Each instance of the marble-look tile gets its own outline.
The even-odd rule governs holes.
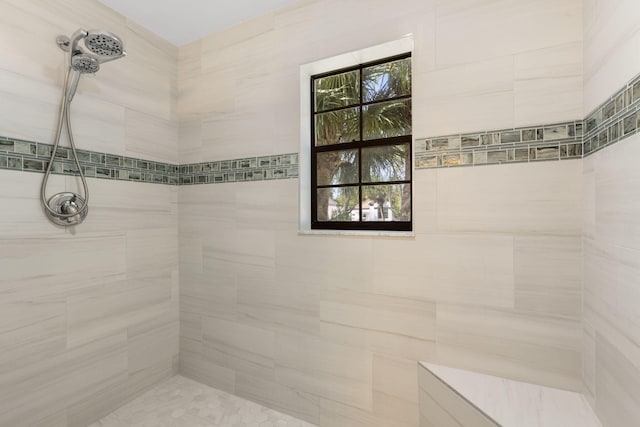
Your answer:
[[[520,0],[498,8],[493,2],[485,0],[457,0],[453,1],[439,1],[437,11],[437,65],[443,66],[476,61],[526,51],[531,51],[582,40],[582,22],[581,5],[579,1],[573,0],[560,4],[551,0],[545,0],[541,3],[533,4],[524,0]],[[476,38],[460,37],[461,27],[467,33],[477,34]],[[544,22],[544,31],[540,31],[540,22]],[[514,37],[504,37],[505,34],[518,35]]]
[[[640,173],[634,163],[633,159],[640,151],[637,143],[640,139],[637,135],[616,144],[612,147],[599,153],[599,158],[596,162],[595,190],[595,216],[596,222],[595,229],[596,235],[614,244],[625,247],[639,249],[640,231],[635,225],[637,220],[640,183]]]
[[[177,224],[177,187],[145,183],[140,183],[94,179],[88,179],[91,199],[90,212],[82,226],[75,228],[75,232],[80,235],[87,233],[110,231],[121,232],[128,230],[155,229],[165,229],[174,235]],[[78,191],[80,181],[75,177],[65,177],[67,182],[67,190]]]
[[[358,292],[404,298],[422,303],[433,302],[435,298],[433,288],[430,284],[434,274],[430,269],[429,254],[431,235],[418,235],[413,239],[392,239],[386,240],[373,239],[370,252],[367,256],[369,265],[370,276],[365,279],[368,286],[353,290]],[[338,292],[347,287],[337,287]]]
[[[420,364],[418,368],[421,391],[433,398],[434,403],[442,406],[459,421],[461,426],[481,426],[527,427],[548,426],[561,427],[570,425],[596,427],[602,426],[592,409],[582,395],[578,393],[531,384],[432,364]],[[428,410],[434,406],[429,404],[424,410],[423,416],[430,417]]]
[[[114,102],[106,101],[98,97],[89,95],[85,96],[79,89],[78,95],[74,98],[71,109],[73,132],[77,148],[102,152],[107,152],[120,155],[126,154],[125,136],[126,132],[125,124],[126,124],[125,108]],[[69,146],[64,136],[61,145]],[[43,142],[53,143],[53,140],[47,140]],[[100,78],[96,75],[91,78]]]
[[[495,374],[518,380],[531,380],[541,384],[575,390],[581,390],[581,321],[553,316],[508,310],[489,309],[469,306],[459,306],[438,304],[437,311],[438,333],[438,361],[453,366],[491,374]]]
[[[452,387],[429,369],[418,365],[418,375],[420,399],[420,417],[426,422],[421,427],[431,426],[454,427],[469,427],[473,426],[484,427],[498,427],[498,424],[466,399],[462,398],[457,390]]]
[[[253,377],[238,372],[236,379],[236,395],[264,405],[268,407],[294,416],[311,423],[317,424],[319,415],[319,409],[318,398],[312,394],[284,386],[276,382]]]
[[[368,330],[399,334],[419,339],[428,340],[434,339],[436,335],[436,307],[434,302],[380,295],[345,291],[329,291],[320,301],[321,310],[320,317],[322,321]]]
[[[178,78],[179,82],[184,79],[196,77],[202,72],[202,40],[200,39],[178,47]]]
[[[613,245],[603,240],[594,241],[585,239],[584,244],[585,261],[584,272],[585,277],[584,286],[584,305],[595,318],[589,317],[593,321],[597,321],[596,329],[604,334],[600,328],[604,327],[616,329],[618,333],[637,346],[640,339],[640,321],[637,310],[637,302],[640,298],[640,290],[637,285],[636,279],[640,273],[640,265],[638,261],[640,254],[640,250]],[[613,336],[606,334],[607,339],[612,340]]]
[[[595,383],[596,397],[595,410],[606,426],[631,426],[640,420],[640,373],[638,366],[617,349],[615,344],[600,334],[596,335],[596,360]]]
[[[637,393],[640,353],[638,328],[637,303],[640,299],[636,284],[640,265],[637,260],[639,248],[634,218],[639,214],[635,191],[638,180],[636,168],[632,167],[633,160],[628,157],[637,155],[637,137],[631,137],[587,158],[584,169],[586,198],[588,202],[584,214],[585,234],[583,241],[584,250],[584,292],[583,313],[585,334],[583,372],[585,387],[597,412],[605,426],[635,425],[639,417],[635,397]]]
[[[577,217],[581,207],[581,178],[582,166],[579,160],[563,162],[546,162],[528,166],[524,168],[520,165],[507,165],[479,168],[438,169],[438,226],[441,231],[517,233],[526,234],[544,232],[549,234],[577,236],[581,234],[581,224]],[[504,179],[505,176],[515,176],[519,179]],[[557,182],[564,182],[561,186]]]
[[[155,276],[162,272],[169,272],[177,269],[178,263],[178,256],[177,245],[178,239],[177,230],[172,229],[168,223],[165,228],[153,229],[129,230],[126,234],[126,243],[127,273],[129,277],[139,274],[147,274],[152,271]]]
[[[437,344],[436,340],[422,340],[413,338],[403,335],[373,331],[365,331],[364,336],[365,345],[368,350],[380,355],[384,355],[389,357],[415,361],[422,360],[437,360]]]
[[[1,77],[0,92],[4,101],[0,106],[0,110],[5,118],[0,126],[1,135],[9,135],[18,138],[52,143],[55,133],[55,124],[61,90],[55,82],[43,82],[23,74],[7,71],[3,69],[0,72]],[[59,77],[61,82],[63,77]]]
[[[489,307],[514,307],[513,237],[506,235],[480,234],[435,234],[426,238],[423,261],[430,273],[424,287],[425,291],[434,293],[429,296],[438,304],[442,302],[460,304],[468,304]]]
[[[640,43],[639,23],[633,17],[638,11],[638,6],[634,1],[624,0],[616,7],[612,7],[605,1],[593,1],[584,5],[584,37],[585,53],[584,58],[585,92],[584,109],[587,114],[613,93],[624,83],[632,79],[638,72],[640,65],[640,58],[637,54]]]
[[[420,218],[420,221],[414,221],[413,227],[418,239],[420,234],[427,233],[431,233],[437,231],[437,171],[433,170],[413,170],[413,182],[414,194],[419,196],[412,199],[414,218]]]
[[[172,305],[171,294],[171,283],[166,280],[162,281],[156,279],[150,283],[139,284],[134,281],[128,280],[101,285],[80,294],[69,297],[66,304],[67,316],[67,344],[71,347],[82,344],[93,339],[97,336],[106,335],[123,330],[135,323],[148,320],[164,312]]]
[[[373,412],[384,418],[398,420],[404,422],[408,425],[418,425],[419,421],[418,394],[418,386],[415,361],[374,354],[373,365]]]
[[[211,160],[202,156],[202,122],[199,117],[194,119],[184,119],[180,121],[179,128],[179,163],[182,164],[197,163]]]
[[[89,426],[94,427],[164,426],[180,426],[189,427],[203,425],[223,425],[243,427],[256,426],[313,427],[313,425],[289,416],[212,388],[183,377],[177,376],[163,382],[107,416]]]
[[[231,393],[235,393],[236,372],[232,369],[221,366],[213,362],[209,361],[204,352],[204,346],[201,339],[192,339],[181,336],[179,344],[180,353],[179,358],[179,370],[180,374],[199,381],[212,387]]]
[[[238,289],[235,275],[228,274],[219,274],[213,275],[208,273],[202,274],[181,271],[180,276],[180,311],[183,315],[195,317],[206,316],[224,319],[232,321],[235,320],[238,313],[237,301],[238,295]]]
[[[275,333],[270,330],[235,322],[209,317],[203,317],[202,321],[203,335],[203,350],[206,359],[215,364],[243,373],[265,379],[273,379],[275,364],[276,345]]]
[[[439,98],[429,98],[428,92],[414,92],[413,97],[412,115],[423,118],[414,123],[413,131],[415,136],[424,137],[431,135],[446,135],[456,133],[476,132],[480,129],[494,129],[513,128],[515,124],[515,112],[514,108],[515,96],[512,90],[485,93],[461,94]],[[419,79],[426,79],[425,76],[416,75],[417,84],[419,85]]]
[[[520,54],[515,57],[515,80],[514,84],[516,116],[515,121],[515,126],[525,126],[534,123],[551,123],[583,117],[582,93],[583,89],[582,68],[582,51],[583,47],[581,41]]]
[[[596,357],[596,342],[595,329],[592,324],[592,320],[589,312],[586,309],[583,315],[583,335],[582,358],[582,369],[583,393],[586,399],[588,400],[592,407],[595,407],[595,386]]]
[[[178,157],[179,127],[175,120],[169,120],[158,118],[154,116],[129,109],[127,109],[125,115],[125,134],[126,145],[125,154],[131,157],[148,159],[154,161],[169,163],[178,163]]]
[[[415,427],[417,424],[409,424],[397,419],[391,419],[384,417],[379,414],[375,414],[350,405],[344,402],[339,402],[327,399],[320,399],[320,415],[318,425],[320,427],[346,426],[355,427],[386,427],[392,425],[395,427]]]
[[[41,415],[40,411],[50,411],[54,408],[65,407],[98,390],[108,384],[114,384],[126,377],[127,361],[126,336],[122,334],[116,334],[44,360],[37,364],[27,366],[4,374],[0,380],[2,389],[8,391],[0,404],[0,423],[15,426],[28,426],[34,420],[38,420]]]
[[[372,355],[363,349],[335,343],[317,337],[287,332],[278,332],[276,339],[276,362],[275,377],[277,382],[292,388],[297,389],[331,400],[343,403],[367,410],[372,408]]]
[[[163,362],[152,367],[127,376],[114,384],[106,383],[98,390],[94,393],[83,397],[77,402],[68,407],[66,411],[68,422],[67,427],[85,427],[99,418],[109,415],[113,410],[122,406],[142,393],[174,375],[172,367],[169,363]]]
[[[41,206],[39,191],[43,176],[39,174],[24,173],[15,171],[0,170],[0,182],[11,182],[11,185],[0,185],[0,199],[10,201],[13,208],[6,210],[0,217],[0,234],[4,237],[32,235],[38,236],[55,235],[60,235],[62,231],[47,220]],[[65,190],[65,177],[56,175],[50,177],[46,191],[47,197]]]
[[[295,279],[305,274],[284,269],[278,269],[272,280],[249,280],[240,278],[237,293],[238,302],[237,309],[237,318],[245,323],[260,327],[268,326],[280,330],[285,329],[310,333],[317,333],[319,328],[320,308],[319,300],[321,293],[319,287],[309,286],[300,286],[300,282]]]
[[[493,58],[434,70],[414,77],[418,80],[423,79],[429,83],[424,99],[434,98],[438,99],[463,96],[467,97],[482,94],[514,91],[514,59],[508,56],[503,57]],[[439,135],[436,130],[430,134]]]
[[[595,172],[597,161],[600,157],[599,155],[594,155],[583,158],[582,191],[583,199],[582,210],[583,238],[594,238],[596,227],[596,202],[595,181],[596,177]]]
[[[582,239],[578,237],[542,237],[516,236],[514,246],[515,302],[515,308],[519,310],[557,315],[580,320],[582,311],[581,303],[582,297],[582,273],[579,267],[582,262]]]
[[[165,312],[151,319],[133,324],[127,329],[128,341],[128,367],[130,375],[134,375],[154,368],[159,365],[172,366],[173,358],[177,356],[179,352],[179,323],[177,310],[173,309]]]
[[[123,278],[125,270],[123,251],[124,247],[124,237],[116,233],[96,233],[79,237],[66,233],[62,235],[26,238],[4,238],[0,247],[0,268],[3,272],[0,288],[3,292],[26,297],[37,295],[52,295],[63,292],[68,292]],[[108,265],[104,263],[104,259],[111,259],[112,263]],[[58,251],[62,244],[64,251]]]

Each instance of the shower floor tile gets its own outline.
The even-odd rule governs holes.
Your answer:
[[[315,427],[314,425],[207,386],[181,376],[175,376],[146,392],[89,427],[235,427]]]

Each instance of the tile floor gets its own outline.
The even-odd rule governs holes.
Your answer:
[[[315,427],[314,425],[281,413],[180,376],[176,376],[169,379],[135,399],[89,427],[235,427]]]

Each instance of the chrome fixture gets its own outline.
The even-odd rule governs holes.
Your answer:
[[[89,196],[88,187],[76,150],[71,126],[70,113],[70,104],[76,92],[81,74],[95,73],[99,70],[102,63],[121,58],[126,55],[122,40],[114,34],[105,31],[97,30],[87,31],[79,28],[71,37],[61,35],[57,37],[56,42],[61,49],[69,53],[69,65],[66,72],[54,145],[41,188],[41,201],[49,219],[56,224],[66,226],[79,224],[87,217]],[[84,197],[78,194],[66,192],[56,194],[46,199],[46,187],[56,155],[64,123],[77,169],[82,181]]]

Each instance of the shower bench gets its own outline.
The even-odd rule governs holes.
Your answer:
[[[420,402],[420,427],[580,427],[602,427],[596,415],[582,394],[473,372],[421,362],[418,365]]]

